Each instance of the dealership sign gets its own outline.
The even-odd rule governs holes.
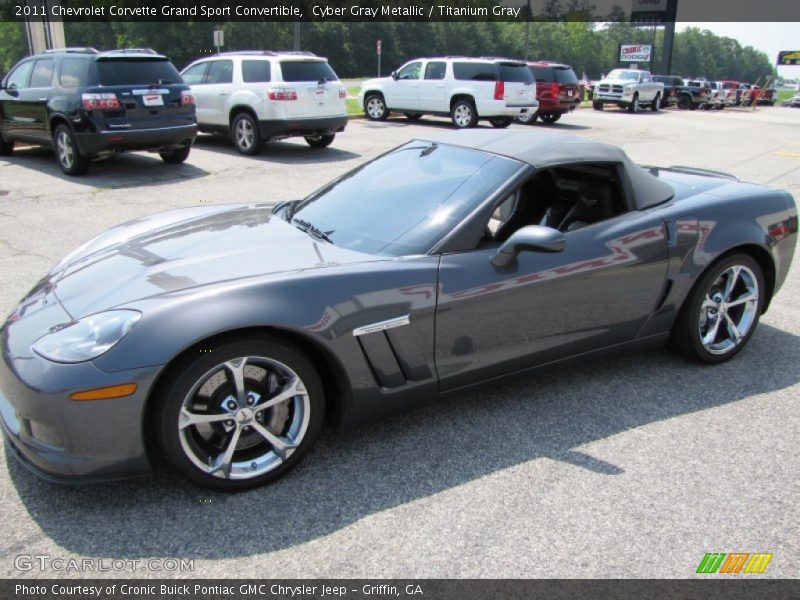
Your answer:
[[[793,51],[781,51],[778,56],[777,65],[781,66],[790,65],[800,65],[800,50]]]
[[[620,47],[620,62],[648,62],[651,60],[652,46],[648,44],[622,44]]]

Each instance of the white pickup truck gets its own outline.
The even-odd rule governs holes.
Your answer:
[[[649,71],[633,69],[614,69],[603,79],[597,84],[593,97],[593,109],[602,111],[605,104],[614,104],[633,113],[637,112],[640,107],[649,107],[654,112],[659,110],[664,94],[664,84],[653,80]]]

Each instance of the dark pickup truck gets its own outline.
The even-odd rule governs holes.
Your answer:
[[[676,92],[677,104],[678,108],[694,110],[706,104],[710,101],[711,93],[711,88],[706,80],[684,80],[683,85],[677,88]]]

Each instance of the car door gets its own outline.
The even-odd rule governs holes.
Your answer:
[[[426,61],[422,79],[419,83],[419,109],[424,112],[447,112],[448,108],[447,95],[445,87],[445,80],[447,64],[445,61]]]
[[[649,73],[645,72],[640,74],[640,100],[646,102],[651,102],[655,96],[655,86]]]
[[[384,92],[385,99],[387,104],[390,108],[399,109],[419,110],[419,85],[422,72],[422,61],[414,61],[405,65],[396,73],[396,77]]]
[[[206,84],[206,77],[210,62],[206,61],[190,66],[181,73],[183,81],[189,85],[195,98],[196,116],[199,125],[207,124],[211,124],[212,100],[207,91]]]
[[[655,310],[663,293],[668,266],[668,249],[664,224],[656,211],[644,212],[633,211],[565,233],[566,247],[561,253],[522,251],[510,266],[498,268],[490,260],[498,250],[496,246],[443,255],[440,262],[439,300],[437,304],[435,354],[441,390],[447,390],[521,369],[633,340]]]
[[[19,64],[5,79],[3,88],[0,92],[0,108],[2,131],[7,137],[13,137],[25,130],[26,122],[21,95],[23,91],[27,89],[34,63],[32,59]]]
[[[35,141],[50,139],[47,130],[47,102],[52,85],[55,60],[51,58],[43,58],[34,60],[27,86],[17,89],[11,107],[13,115],[11,118],[14,135]]]

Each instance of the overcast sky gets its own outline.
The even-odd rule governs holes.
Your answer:
[[[681,22],[676,24],[676,30],[681,31],[691,26],[708,29],[716,34],[737,39],[744,46],[752,46],[766,53],[774,65],[776,61],[778,52],[785,50],[800,50],[800,22],[773,22],[755,23],[733,22],[703,22],[697,23]],[[777,68],[782,77],[794,78],[800,77],[800,66],[785,66]]]

